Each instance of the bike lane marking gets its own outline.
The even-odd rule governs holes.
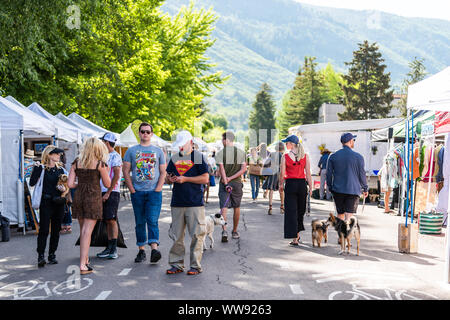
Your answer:
[[[103,291],[94,299],[97,300],[104,300],[113,292],[111,291]]]
[[[0,275],[0,280],[2,280],[9,276],[9,274],[4,274],[6,275]]]
[[[132,269],[133,268],[126,268],[122,270],[118,275],[119,276],[127,276],[130,272]]]
[[[296,284],[291,284],[289,285],[292,292],[292,293],[297,295],[304,294],[303,290],[302,290],[300,285]]]

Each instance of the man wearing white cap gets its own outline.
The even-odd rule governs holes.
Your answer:
[[[208,183],[209,179],[208,166],[202,154],[193,148],[194,144],[192,135],[187,131],[182,131],[177,134],[176,140],[171,147],[178,152],[173,155],[167,167],[167,182],[174,185],[172,192],[171,208],[172,222],[169,231],[169,235],[174,241],[169,253],[169,264],[171,268],[167,270],[167,274],[174,274],[183,272],[184,268],[185,247],[184,241],[186,225],[191,238],[190,253],[190,270],[186,273],[189,275],[196,275],[202,272],[201,261],[203,250],[203,243],[206,232],[205,212],[203,195],[204,191],[204,185]]]
[[[121,178],[122,166],[122,161],[121,157],[114,149],[115,144],[117,139],[113,133],[107,132],[101,139],[105,144],[109,152],[108,165],[109,171],[109,176],[111,180],[111,186],[108,188],[104,187],[102,181],[100,181],[103,199],[103,219],[107,222],[108,246],[103,252],[97,254],[97,257],[102,258],[114,259],[118,258],[117,249],[118,229],[117,218],[117,214],[120,201],[120,187],[119,182]]]

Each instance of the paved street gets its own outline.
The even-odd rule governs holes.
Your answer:
[[[184,273],[173,275],[166,275],[168,252],[172,241],[167,237],[170,223],[170,189],[165,185],[163,204],[160,220],[160,234],[162,258],[158,264],[153,265],[149,263],[150,250],[147,250],[147,261],[139,264],[133,262],[138,250],[135,245],[134,218],[130,202],[122,199],[119,216],[121,226],[128,249],[119,249],[119,260],[100,260],[95,256],[103,248],[91,248],[90,254],[95,273],[82,277],[78,284],[75,271],[78,267],[79,247],[74,246],[78,236],[78,224],[74,220],[73,233],[61,235],[57,256],[59,264],[37,269],[36,236],[32,230],[24,236],[14,230],[10,242],[0,243],[0,299],[43,299],[54,300],[84,299],[88,300],[117,299],[123,300],[134,299],[184,299],[189,300],[222,299],[235,300],[260,299],[264,300],[323,299],[450,299],[450,285],[444,284],[444,246],[445,236],[420,235],[418,254],[407,255],[398,253],[397,236],[399,217],[383,214],[382,209],[367,204],[363,215],[358,215],[362,233],[360,257],[353,254],[339,256],[336,232],[329,228],[329,243],[320,248],[311,246],[311,218],[325,218],[333,209],[332,202],[311,200],[311,216],[305,219],[306,231],[302,233],[302,245],[298,248],[288,246],[289,240],[283,239],[283,216],[279,212],[279,198],[276,194],[272,216],[267,215],[268,200],[260,198],[256,204],[251,202],[249,182],[246,182],[239,230],[242,238],[224,243],[220,243],[220,228],[216,227],[214,234],[216,245],[214,249],[205,251],[202,262],[205,271],[197,276],[188,276]],[[219,212],[216,186],[211,190],[209,203],[206,208],[207,214]],[[188,249],[185,263],[189,264]]]

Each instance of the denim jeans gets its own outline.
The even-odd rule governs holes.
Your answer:
[[[260,176],[258,175],[254,175],[250,174],[250,179],[252,194],[252,198],[253,200],[257,198],[258,196],[260,185]]]
[[[160,214],[162,202],[162,192],[148,191],[137,191],[133,194],[131,194],[131,200],[135,217],[136,231],[137,246],[143,246],[148,243],[149,245],[153,243],[159,244],[159,232],[158,221]]]

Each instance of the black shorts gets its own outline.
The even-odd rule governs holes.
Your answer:
[[[338,193],[334,193],[333,191],[333,196],[337,211],[338,214],[349,213],[356,213],[359,202],[360,197],[357,195],[346,194]]]
[[[107,201],[103,202],[103,218],[104,220],[108,220],[117,219],[117,215],[120,199],[120,193],[118,192],[111,192],[111,193]],[[102,196],[106,193],[104,192],[103,191]]]
[[[243,184],[240,182],[230,182],[229,185],[233,187],[231,194],[231,196],[225,189],[225,185],[222,183],[220,183],[219,188],[219,197],[220,207],[221,209],[225,207],[225,203],[226,203],[228,199],[227,208],[239,208],[241,204],[241,200],[243,195]],[[229,197],[230,195],[230,199],[227,198]]]

